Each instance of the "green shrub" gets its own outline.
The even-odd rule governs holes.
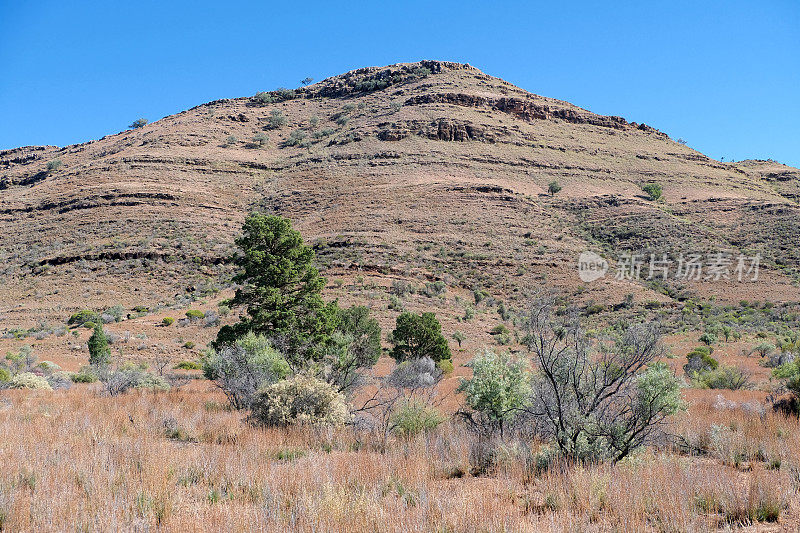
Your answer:
[[[190,350],[195,348],[195,343],[192,341],[188,341],[184,343],[183,347]]]
[[[752,350],[757,353],[762,357],[766,357],[772,353],[776,348],[772,343],[762,342]]]
[[[508,328],[503,324],[497,324],[490,332],[491,335],[495,335],[508,334],[509,332]]]
[[[307,134],[302,130],[294,130],[284,142],[284,146],[299,146],[301,147],[307,145],[306,140]]]
[[[10,382],[12,378],[10,373],[7,369],[3,368],[0,367],[0,383],[6,383]]]
[[[460,349],[463,341],[466,340],[466,336],[461,332],[459,331],[455,331],[451,336],[458,344],[459,349]]]
[[[275,98],[271,94],[267,92],[262,91],[256,93],[253,98],[253,102],[263,105],[270,104],[275,102]]]
[[[174,318],[170,317],[164,317],[162,321],[162,325],[165,326],[169,326],[173,324],[175,320]]]
[[[69,318],[67,323],[69,326],[78,327],[84,326],[93,328],[95,324],[101,324],[102,322],[100,316],[97,312],[85,309],[74,314]]]
[[[52,390],[51,386],[45,378],[29,372],[23,372],[13,377],[10,382],[10,387],[16,389],[29,389]]]
[[[650,184],[645,184],[642,188],[643,191],[648,194],[649,198],[653,201],[657,200],[661,197],[662,193],[662,189],[661,185],[652,183]]]
[[[98,377],[94,371],[91,367],[83,366],[85,367],[80,368],[78,372],[70,374],[70,378],[73,383],[93,383],[98,381]]]
[[[63,163],[60,159],[55,159],[47,163],[47,171],[49,172],[53,172],[57,170],[61,167]]]
[[[101,324],[95,324],[94,331],[88,342],[89,356],[89,363],[94,366],[108,364],[110,361],[111,355],[108,340]]]
[[[139,118],[134,121],[130,124],[129,128],[134,129],[139,129],[143,127],[148,124],[148,120],[144,118]]]
[[[136,389],[147,389],[161,391],[166,391],[170,389],[170,385],[165,378],[145,371],[134,386]]]
[[[183,360],[185,361],[181,361],[174,366],[175,369],[188,370],[201,370],[203,367],[203,365],[197,362],[193,361],[189,361]]]
[[[393,414],[391,419],[390,426],[395,433],[407,437],[414,436],[422,432],[433,430],[446,419],[439,411],[432,407],[426,406],[425,404],[411,401],[403,403]]]
[[[268,125],[269,129],[277,129],[283,126],[288,122],[285,116],[280,110],[274,109],[271,114],[268,120]]]
[[[562,188],[560,184],[556,181],[551,181],[548,185],[548,193],[552,196],[556,194],[562,190]]]
[[[270,426],[285,426],[293,424],[324,425],[342,425],[349,421],[350,417],[344,396],[328,383],[309,376],[298,375],[267,386],[260,390],[253,399],[251,418],[254,423]]]
[[[526,363],[521,359],[516,358],[507,353],[496,354],[488,349],[484,349],[467,365],[473,369],[473,377],[463,378],[457,390],[464,393],[467,405],[474,410],[485,415],[502,433],[504,424],[512,420],[527,403],[530,393],[530,376]]]
[[[229,147],[234,145],[238,142],[238,138],[233,135],[229,135],[226,139],[224,146]]]
[[[717,368],[719,364],[717,360],[710,356],[711,351],[708,347],[705,346],[701,347],[697,347],[687,354],[687,363],[684,367],[684,370],[690,377],[692,373],[700,371],[700,372],[718,369]]]
[[[716,334],[707,331],[700,336],[698,340],[708,346],[718,343],[718,338]]]
[[[266,134],[261,133],[257,133],[252,139],[252,143],[256,146],[259,147],[263,147],[267,145],[269,138]]]
[[[451,359],[444,359],[437,362],[436,367],[443,373],[441,374],[447,375],[451,374],[454,370],[454,365]]]
[[[398,363],[410,359],[418,359],[424,357],[428,357],[435,361],[452,358],[450,349],[446,339],[441,332],[441,326],[434,314],[429,312],[419,315],[409,312],[402,312],[396,320],[396,327],[390,336],[394,347],[391,354]]]
[[[186,317],[190,319],[191,320],[199,319],[203,319],[205,317],[205,313],[199,310],[191,309],[185,313]]]
[[[231,345],[225,345],[217,351],[212,351],[206,355],[203,366],[204,377],[215,382],[224,393],[233,407],[239,409],[249,408],[257,391],[262,387],[284,378],[290,373],[290,367],[286,360],[272,345],[266,337],[249,332]]]
[[[692,376],[693,384],[699,388],[710,389],[719,389],[738,390],[750,387],[749,376],[743,369],[733,366],[721,365],[713,370],[695,372]]]

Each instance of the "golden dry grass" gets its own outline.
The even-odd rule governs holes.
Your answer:
[[[697,443],[706,443],[706,457],[682,455],[675,450],[647,450],[618,465],[558,466],[537,477],[530,474],[518,445],[501,449],[497,466],[485,476],[471,476],[473,437],[450,423],[433,433],[410,440],[391,440],[385,449],[379,439],[350,430],[256,429],[243,422],[242,414],[225,409],[224,398],[203,381],[170,393],[133,393],[113,398],[101,396],[89,385],[53,393],[5,391],[0,402],[0,511],[4,531],[124,530],[209,531],[692,531],[753,525],[791,530],[797,526],[796,492],[800,462],[800,423],[771,413],[760,419],[740,410],[718,409],[700,400],[670,429]],[[764,526],[756,521],[773,508],[782,515],[777,525]],[[746,460],[731,460],[739,451]]]

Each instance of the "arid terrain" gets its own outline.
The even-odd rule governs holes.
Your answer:
[[[239,312],[222,304],[233,295],[231,254],[245,216],[255,209],[288,217],[315,251],[328,300],[368,306],[387,336],[401,310],[435,312],[452,347],[454,370],[441,381],[439,409],[448,416],[464,405],[456,386],[472,371],[465,366],[484,345],[525,355],[517,320],[537,294],[554,294],[578,308],[587,330],[640,321],[661,323],[668,354],[663,360],[682,378],[688,410],[671,417],[667,439],[615,464],[560,465],[541,473],[515,458],[536,452],[543,442],[510,443],[489,469],[474,465],[474,437],[455,418],[413,438],[392,436],[388,442],[355,429],[257,428],[227,406],[225,396],[197,370],[179,370],[189,383],[165,392],[134,391],[110,398],[97,383],[76,383],[67,390],[0,390],[0,531],[130,530],[211,531],[698,531],[710,530],[793,531],[800,529],[800,421],[772,408],[785,392],[757,346],[769,343],[776,354],[800,329],[800,170],[772,161],[717,162],[652,127],[618,117],[601,116],[559,100],[532,94],[466,64],[425,61],[356,70],[303,87],[208,103],[134,129],[78,145],[24,147],[0,152],[0,350],[5,355],[30,345],[37,358],[74,373],[87,364],[90,329],[68,327],[67,320],[83,308],[105,314],[113,352],[122,359],[156,365],[198,361],[222,324],[234,322]],[[734,258],[727,279],[646,279],[615,279],[626,252],[663,255],[727,253]],[[717,331],[712,354],[721,364],[742,369],[749,382],[740,390],[702,388],[682,369],[704,331]],[[581,251],[596,252],[611,264],[606,277],[588,283],[579,277],[577,261]],[[738,280],[732,271],[738,256],[761,257],[757,280]],[[387,372],[391,359],[385,355],[374,369],[377,375]],[[648,183],[662,187],[659,199],[642,190]],[[183,319],[191,309],[205,312],[206,319]]]

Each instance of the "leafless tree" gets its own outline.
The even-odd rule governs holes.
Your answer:
[[[657,435],[666,418],[681,407],[677,378],[663,366],[657,366],[645,377],[646,368],[663,354],[657,324],[632,326],[617,336],[592,343],[581,329],[577,313],[569,311],[556,315],[552,312],[552,302],[535,302],[524,320],[524,341],[532,355],[536,371],[533,378],[531,403],[527,411],[536,432],[553,442],[563,456],[574,459],[610,459],[618,462],[638,446],[648,443]]]

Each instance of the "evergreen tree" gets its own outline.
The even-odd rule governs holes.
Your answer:
[[[392,341],[394,345],[391,355],[398,362],[428,357],[437,362],[446,359],[451,359],[451,352],[447,341],[441,332],[441,326],[433,313],[427,312],[420,315],[409,312],[402,312],[396,320],[396,328],[392,333]]]
[[[90,355],[89,360],[90,365],[97,366],[108,364],[111,357],[109,345],[101,323],[96,323],[94,326],[94,331],[88,342],[88,347]]]
[[[232,343],[249,332],[262,334],[271,339],[293,367],[301,366],[306,360],[320,357],[321,349],[336,326],[336,303],[327,304],[322,300],[321,291],[326,282],[314,265],[314,251],[303,243],[300,233],[293,229],[289,220],[279,216],[254,213],[247,217],[243,227],[243,235],[234,241],[240,249],[233,262],[240,270],[233,279],[240,286],[227,305],[244,307],[247,314],[238,324],[221,328],[214,344],[215,348]]]

